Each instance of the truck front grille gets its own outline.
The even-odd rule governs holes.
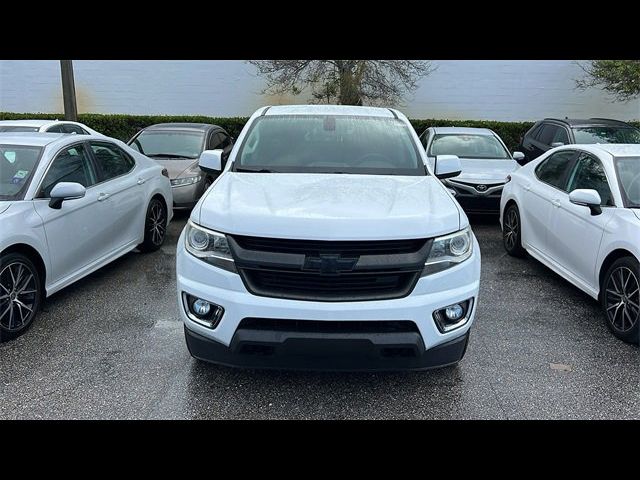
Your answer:
[[[431,240],[418,239],[383,241],[325,241],[264,238],[229,235],[228,240],[240,275],[247,289],[255,295],[280,298],[315,301],[361,301],[400,298],[410,294],[419,278],[431,246]]]

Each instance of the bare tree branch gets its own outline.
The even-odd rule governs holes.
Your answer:
[[[435,68],[430,61],[408,60],[256,60],[248,62],[257,68],[258,74],[266,80],[265,93],[285,94],[284,93],[298,94],[310,87],[314,101],[327,102],[336,101],[342,104],[379,104],[396,105],[405,94],[416,89],[421,78],[433,72]]]

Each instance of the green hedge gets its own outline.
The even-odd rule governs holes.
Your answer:
[[[222,127],[234,137],[238,136],[248,117],[233,117],[181,116],[158,116],[124,115],[80,114],[79,121],[106,135],[126,141],[141,129],[152,124],[170,122],[191,122],[216,124]],[[473,120],[450,120],[428,119],[421,120],[414,119],[410,120],[418,135],[430,126],[452,126],[489,128],[496,132],[504,141],[511,151],[516,149],[520,138],[533,124],[533,122],[508,122]],[[63,119],[63,114],[37,114],[0,112],[0,120],[25,119]],[[640,122],[630,122],[637,125]]]

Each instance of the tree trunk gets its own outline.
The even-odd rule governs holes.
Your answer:
[[[338,61],[339,87],[339,103],[343,105],[362,105],[362,99],[360,93],[360,86],[358,81],[354,74],[354,61]]]

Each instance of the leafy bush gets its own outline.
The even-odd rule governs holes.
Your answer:
[[[129,140],[133,135],[143,128],[156,123],[179,122],[209,123],[219,125],[234,137],[238,136],[249,117],[224,117],[190,116],[186,115],[178,116],[124,115],[84,114],[79,114],[79,121],[104,134],[125,141]],[[515,150],[522,135],[532,126],[534,122],[508,122],[476,120],[411,119],[410,121],[418,134],[422,133],[425,129],[431,126],[452,126],[486,128],[491,129],[500,136],[511,152]],[[17,113],[0,112],[0,120],[29,119],[63,119],[63,114]],[[629,122],[639,127],[640,122]]]

